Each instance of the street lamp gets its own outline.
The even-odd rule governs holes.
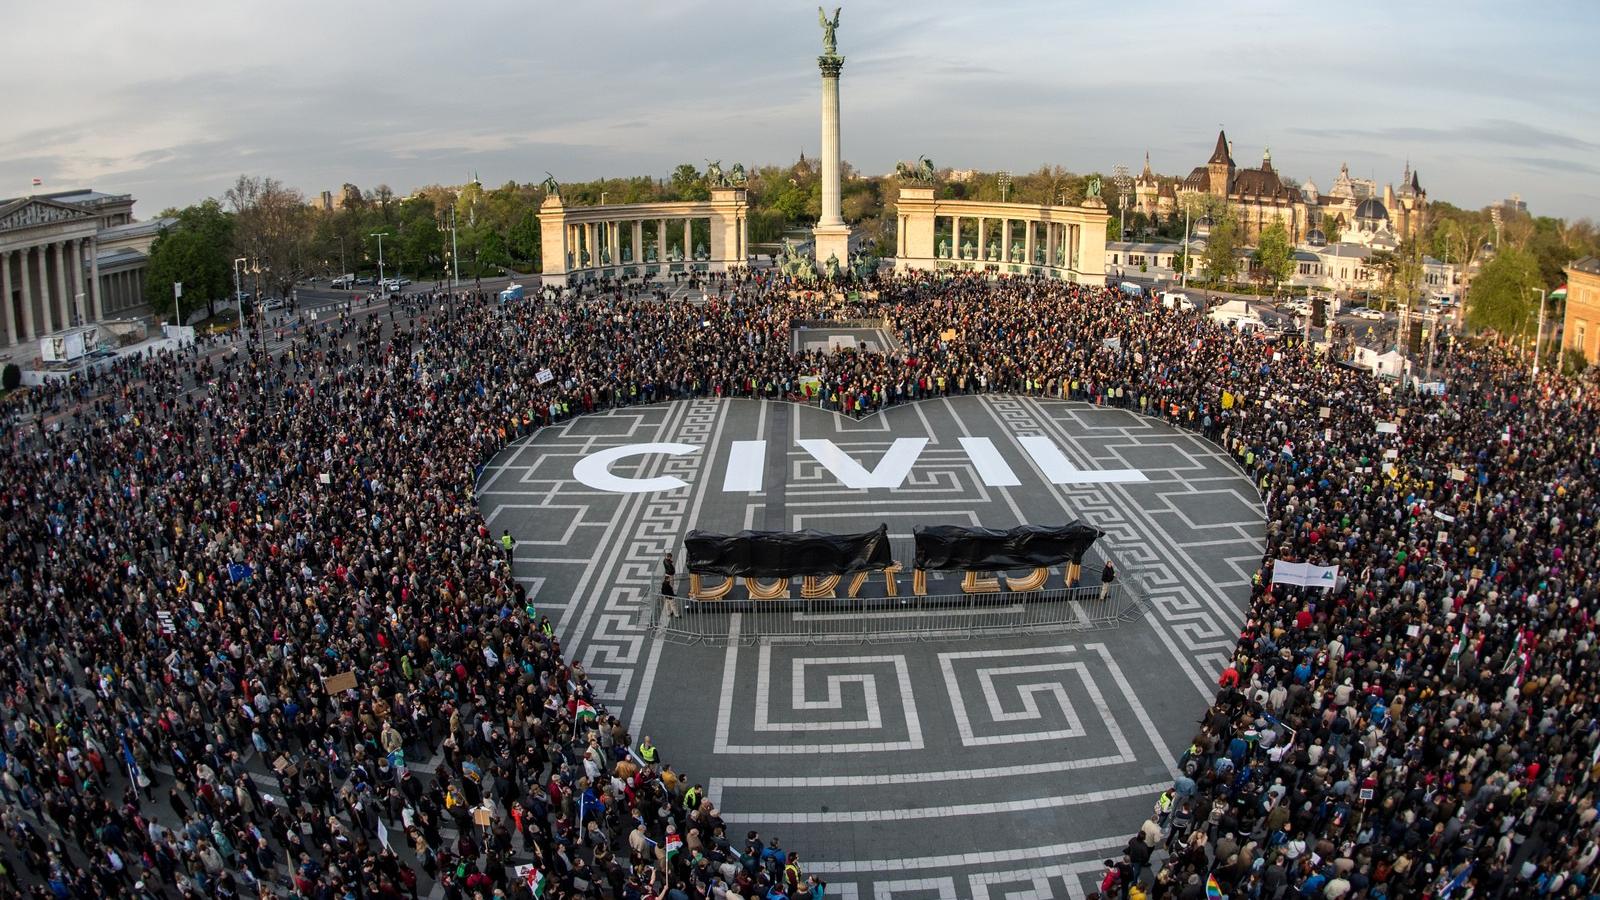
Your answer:
[[[1006,202],[1009,188],[1012,183],[1012,176],[1009,171],[1003,170],[998,175],[997,181],[1002,192],[1002,203]]]
[[[1532,374],[1535,378],[1539,375],[1539,356],[1545,310],[1546,290],[1542,288],[1529,288],[1530,291],[1537,291],[1540,296],[1540,304],[1534,339]]]
[[[600,205],[606,205],[607,191],[601,191]]]
[[[242,266],[248,260],[243,257],[234,259],[235,289],[235,298],[238,314],[238,323],[241,334],[243,333],[244,321],[241,280],[242,276]]]
[[[1131,182],[1130,171],[1126,165],[1114,165],[1113,174],[1113,182],[1118,189],[1119,210],[1120,216],[1119,239],[1126,242],[1126,199]]]
[[[372,233],[368,235],[378,238],[379,248],[379,265],[380,269],[379,276],[379,286],[380,292],[383,288],[384,276],[383,247],[383,238],[386,233]]]
[[[459,269],[457,243],[456,210],[453,204],[451,210],[451,228],[452,240],[451,253],[452,275],[452,291],[457,290],[459,285]]]

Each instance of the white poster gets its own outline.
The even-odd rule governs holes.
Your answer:
[[[545,368],[536,373],[536,377],[539,384],[546,384],[554,380],[553,373],[547,368]]]
[[[1332,589],[1338,584],[1339,566],[1320,566],[1314,564],[1275,560],[1272,582],[1299,586]]]

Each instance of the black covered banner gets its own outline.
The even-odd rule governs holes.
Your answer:
[[[1001,571],[1051,566],[1070,561],[1080,563],[1091,546],[1105,532],[1081,522],[1072,522],[1062,526],[1023,525],[1007,530],[960,526],[922,526],[914,529],[916,549],[916,568],[928,570],[948,570]]]
[[[886,525],[881,524],[876,530],[857,534],[833,534],[810,530],[792,532],[742,531],[729,535],[696,530],[689,533],[685,541],[688,572],[693,574],[775,578],[838,575],[885,568],[893,563]]]

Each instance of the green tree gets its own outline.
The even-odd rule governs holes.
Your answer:
[[[540,230],[537,211],[533,207],[525,210],[509,230],[507,237],[508,247],[512,256],[521,262],[529,264],[532,271],[538,271],[541,253]],[[632,238],[624,236],[627,241]]]
[[[151,247],[145,281],[145,299],[161,315],[172,308],[174,281],[183,283],[183,296],[178,305],[185,320],[191,312],[202,307],[214,313],[214,301],[230,295],[232,289],[231,260],[234,220],[215,199],[209,199],[176,212],[177,222],[162,230]]]
[[[688,200],[707,200],[711,196],[703,176],[696,167],[688,163],[678,165],[672,175],[670,180],[672,192],[677,199]]]
[[[1539,299],[1533,289],[1542,286],[1536,259],[1526,251],[1508,246],[1501,249],[1484,265],[1471,285],[1466,312],[1469,325],[1477,331],[1491,330],[1504,336],[1519,337],[1532,333]]]
[[[1236,271],[1235,253],[1239,245],[1238,226],[1233,217],[1224,212],[1213,224],[1207,237],[1203,257],[1203,264],[1208,278],[1219,283],[1231,283],[1234,279]]]
[[[1294,250],[1285,227],[1281,222],[1275,221],[1261,231],[1253,257],[1257,278],[1264,284],[1271,284],[1275,293],[1278,286],[1292,277],[1294,269]]]

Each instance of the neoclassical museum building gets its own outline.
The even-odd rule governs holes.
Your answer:
[[[0,323],[0,347],[19,345],[70,327],[145,313],[144,280],[150,246],[169,219],[135,222],[132,196],[85,189],[0,200]]]

